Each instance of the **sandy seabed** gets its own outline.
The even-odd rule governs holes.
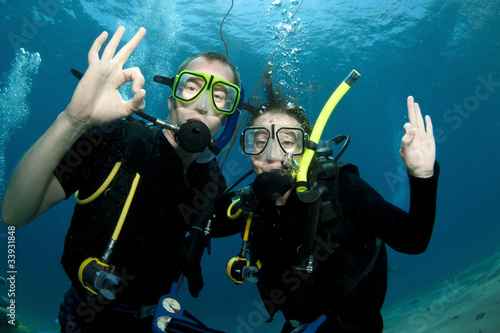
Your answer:
[[[421,295],[388,307],[383,312],[385,325],[384,333],[419,333],[423,332],[468,333],[500,333],[500,251],[467,270],[449,279],[443,281],[433,289]]]

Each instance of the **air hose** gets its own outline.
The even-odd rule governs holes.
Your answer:
[[[103,255],[100,259],[94,257],[88,258],[82,262],[79,268],[78,277],[83,287],[96,296],[100,292],[106,299],[114,299],[115,295],[112,288],[118,284],[121,279],[117,276],[116,267],[109,264],[109,260],[122,228],[127,215],[140,179],[140,174],[136,173],[128,195],[121,213],[114,230],[113,234]],[[121,165],[121,162],[117,162],[105,181],[94,194],[85,199],[79,199],[79,192],[75,193],[75,201],[80,205],[87,204],[93,201],[103,193],[115,177]]]

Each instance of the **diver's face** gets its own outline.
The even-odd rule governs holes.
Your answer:
[[[190,120],[197,120],[201,121],[207,125],[213,137],[216,135],[226,121],[227,115],[223,113],[217,112],[214,108],[208,95],[206,96],[200,96],[196,102],[187,103],[176,100],[171,97],[168,100],[168,105],[170,110],[170,114],[168,118],[169,122],[174,124],[181,125]],[[227,65],[216,60],[208,60],[202,57],[194,59],[187,67],[186,70],[198,72],[212,75],[230,82],[234,82],[234,76],[231,68]]]
[[[284,152],[280,149],[279,144],[276,140],[270,140],[265,149],[260,155],[251,156],[251,161],[254,172],[257,175],[274,169],[283,170],[282,168],[281,161],[284,156]],[[274,125],[274,129],[276,132],[283,127],[301,127],[298,121],[294,118],[288,115],[280,113],[275,113],[272,111],[268,111],[256,118],[253,126],[260,126],[267,127],[271,132],[273,123]],[[300,161],[300,156],[293,157],[298,164]]]

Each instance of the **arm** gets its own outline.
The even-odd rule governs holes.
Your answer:
[[[46,210],[65,198],[64,190],[53,174],[60,160],[80,136],[92,127],[107,123],[127,116],[144,108],[145,91],[143,90],[144,78],[137,68],[123,70],[122,66],[143,38],[145,31],[142,27],[131,40],[115,55],[115,51],[125,31],[121,26],[107,45],[99,60],[99,50],[107,38],[107,33],[103,32],[94,42],[88,54],[89,67],[77,86],[69,104],[43,136],[36,142],[20,161],[13,174],[4,196],[2,204],[2,218],[5,224],[20,227],[26,225]],[[124,101],[117,89],[126,82],[133,81],[132,89],[134,96],[130,101]]]
[[[410,187],[410,208],[408,213],[384,200],[380,194],[358,176],[351,173],[340,173],[340,200],[346,217],[358,226],[357,230],[366,230],[367,234],[375,235],[396,251],[408,254],[417,254],[425,251],[430,241],[434,224],[436,207],[437,185],[439,174],[439,166],[436,162],[434,169],[434,174],[428,178],[420,178],[409,175]]]
[[[436,208],[437,184],[439,173],[439,165],[435,162],[436,150],[432,124],[430,117],[425,116],[425,125],[419,105],[415,103],[413,97],[409,96],[407,100],[408,116],[409,122],[404,125],[404,134],[401,145],[400,154],[408,170],[410,181],[410,209],[407,213],[387,202],[372,188],[360,179],[349,179],[350,183],[356,184],[357,202],[362,209],[360,219],[368,223],[367,227],[372,230],[375,234],[395,250],[410,254],[422,253],[427,248],[433,229]]]
[[[415,103],[413,97],[409,96],[407,100],[408,116],[409,122],[404,125],[404,134],[401,145],[400,154],[407,168],[410,179],[410,206],[409,215],[407,219],[407,226],[406,237],[402,236],[402,240],[411,243],[408,238],[414,237],[417,241],[413,248],[407,249],[406,253],[423,253],[427,247],[431,237],[435,218],[437,194],[437,182],[439,174],[439,166],[435,160],[436,154],[436,147],[433,135],[433,128],[431,120],[429,116],[425,116],[425,125],[419,105]],[[403,248],[406,246],[399,240],[393,239],[393,248]],[[399,226],[395,225],[393,227],[397,230]]]

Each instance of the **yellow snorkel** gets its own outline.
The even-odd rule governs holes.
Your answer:
[[[297,177],[297,193],[300,199],[309,189],[307,178],[308,170],[313,158],[320,139],[327,122],[337,104],[351,87],[354,82],[361,76],[356,70],[352,70],[342,83],[341,83],[333,93],[323,108],[315,124],[309,140],[309,144],[304,153],[300,162],[300,168]]]

